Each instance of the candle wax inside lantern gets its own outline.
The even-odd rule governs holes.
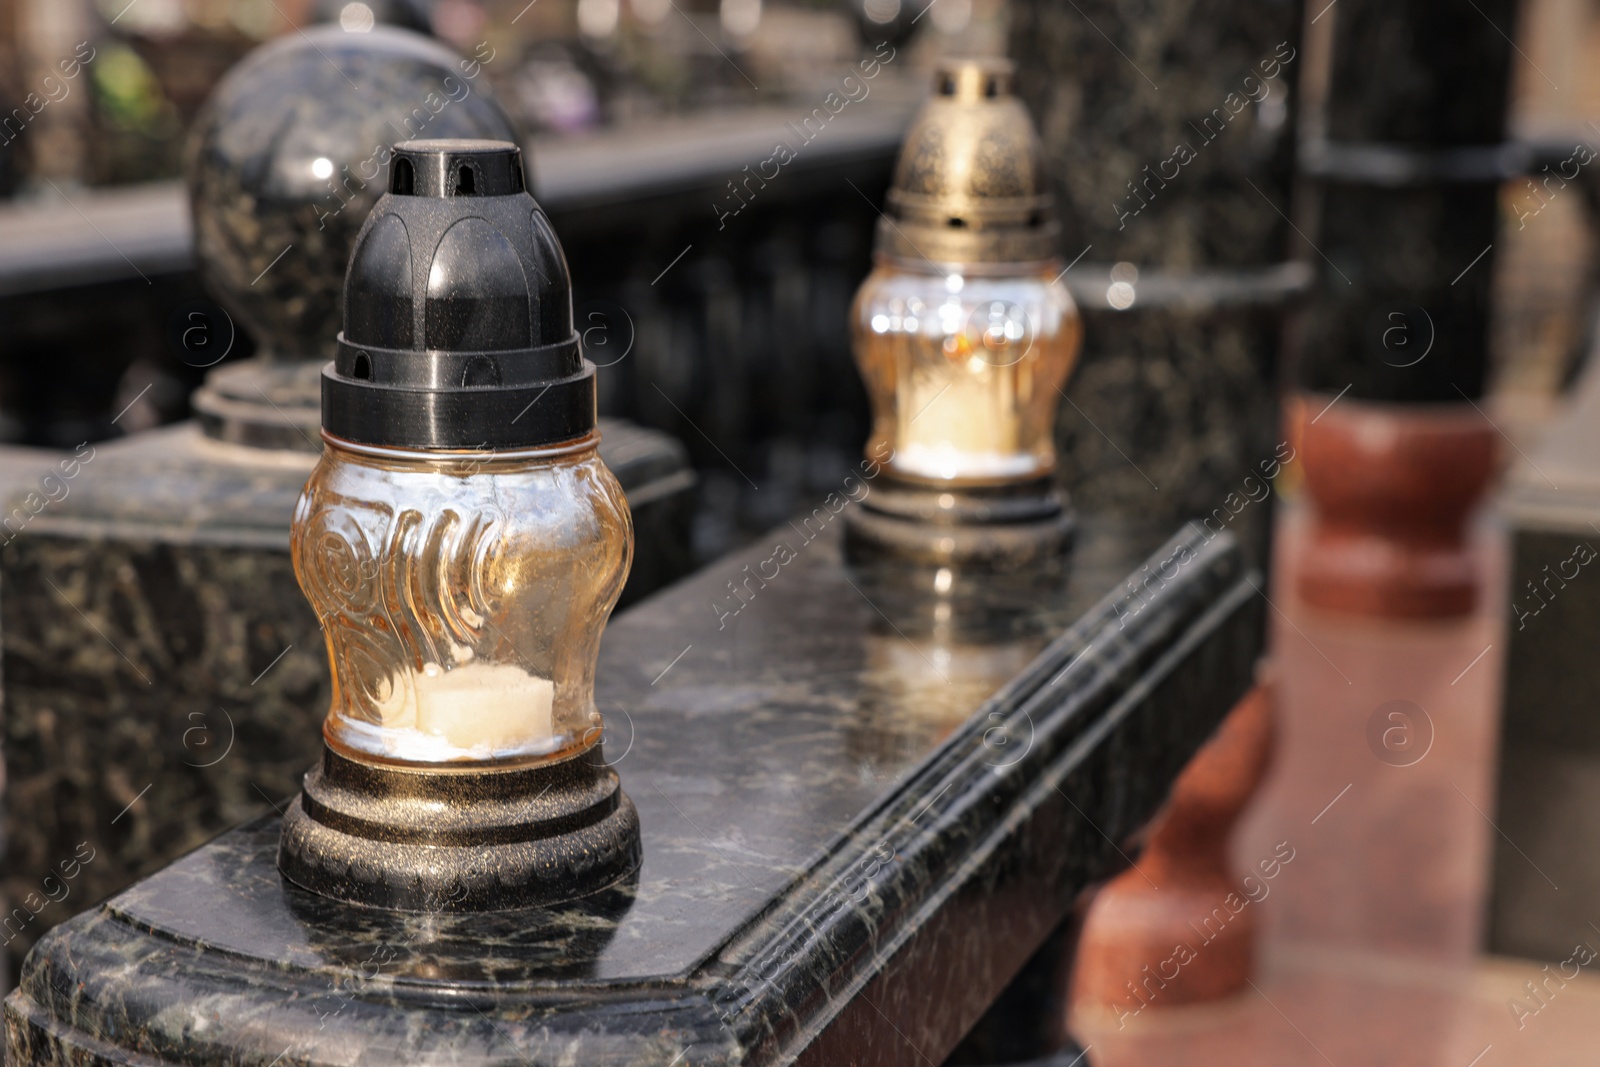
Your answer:
[[[530,674],[516,666],[470,662],[447,670],[431,662],[422,669],[391,677],[389,692],[377,708],[387,744],[395,757],[427,760],[480,758],[538,749],[553,736],[553,681]]]
[[[1010,402],[1010,368],[989,368],[988,380],[958,371],[952,376],[914,374],[905,379],[898,407],[900,424],[898,445],[892,466],[920,476],[944,479],[963,477],[1004,477],[1031,474],[1039,464],[1035,456],[1017,451],[1018,420]]]

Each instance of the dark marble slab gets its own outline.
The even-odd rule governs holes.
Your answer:
[[[1505,836],[1496,835],[1486,939],[1490,951],[1558,963],[1570,957],[1574,941],[1592,937],[1600,884],[1600,802],[1600,720],[1594,713],[1594,695],[1600,682],[1594,651],[1600,643],[1600,584],[1595,561],[1600,552],[1600,396],[1600,366],[1592,362],[1573,392],[1571,404],[1531,452],[1531,462],[1513,467],[1501,508],[1511,532],[1506,649],[1495,819]]]
[[[191,422],[86,449],[73,477],[40,485],[38,473],[7,497],[14,509],[32,491],[35,503],[4,515],[12,523],[0,530],[0,635],[3,651],[6,850],[0,892],[13,910],[0,938],[15,963],[48,927],[126,886],[297,789],[300,775],[317,756],[330,686],[325,648],[314,613],[299,590],[288,554],[290,518],[315,453],[242,447],[208,439]],[[661,434],[612,420],[603,424],[602,456],[625,487],[636,523],[638,550],[625,600],[634,600],[688,571],[687,524],[693,476],[680,445]],[[46,880],[82,846],[95,855],[64,888]]]
[[[795,553],[773,576],[774,544],[763,543],[657,595],[615,620],[603,640],[598,699],[609,720],[607,748],[642,816],[645,859],[634,883],[572,905],[475,916],[403,915],[334,904],[284,884],[273,867],[277,821],[269,816],[230,833],[44,937],[29,958],[6,1012],[11,1063],[851,1063],[940,1062],[1064,918],[1077,891],[1121,862],[1118,848],[1158,807],[1173,776],[1249,684],[1261,643],[1263,605],[1232,536],[1191,536],[1178,563],[1173,542],[1136,567],[1157,542],[1146,526],[1086,523],[1066,591],[959,586],[957,612],[911,594],[880,575],[846,573],[839,560],[835,523],[811,541],[795,526],[773,533]]]

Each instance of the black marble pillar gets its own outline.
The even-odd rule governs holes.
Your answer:
[[[1305,268],[1286,264],[1296,83],[1304,58],[1300,43],[1301,6],[1288,0],[1157,2],[1153,0],[1020,0],[1012,5],[1011,50],[1019,65],[1018,89],[1038,122],[1062,224],[1061,255],[1071,266],[1065,279],[1085,312],[1085,347],[1059,420],[1065,483],[1082,506],[1173,521],[1213,513],[1273,456],[1277,442],[1277,381],[1283,308],[1310,280]],[[1267,508],[1254,507],[1231,520],[1249,546],[1264,551]]]
[[[635,879],[599,896],[549,908],[473,915],[405,914],[353,907],[310,895],[282,881],[274,864],[279,822],[271,815],[233,831],[42,938],[5,1008],[11,1064],[668,1063],[939,1064],[1065,918],[1079,889],[1124,862],[1119,848],[1161,803],[1175,774],[1249,685],[1262,637],[1263,602],[1232,535],[1191,530],[1162,545],[1144,528],[1086,518],[1066,592],[991,605],[977,587],[956,614],[840,565],[836,523],[815,516],[619,615],[603,639],[596,698],[608,718],[606,752],[641,811],[644,861]]]
[[[1488,364],[1488,320],[1499,185],[1531,164],[1524,153],[1502,146],[1518,4],[1513,0],[1482,0],[1464,5],[1438,0],[1339,0],[1308,31],[1307,49],[1325,53],[1324,76],[1312,88],[1299,158],[1307,179],[1301,217],[1322,281],[1306,315],[1297,384],[1313,392],[1379,401],[1459,403],[1483,395]]]

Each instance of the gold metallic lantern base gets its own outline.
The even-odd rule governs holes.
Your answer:
[[[596,747],[554,764],[505,769],[420,768],[359,762],[325,747],[321,764],[306,775],[303,793],[293,801],[283,821],[277,865],[288,880],[314,893],[354,903],[407,911],[484,911],[550,904],[593,894],[626,878],[641,862],[638,812]]]
[[[950,568],[966,573],[1046,577],[1063,571],[1073,540],[1076,519],[1048,477],[1016,485],[956,489],[923,485],[892,477],[886,471],[862,502],[846,514],[846,557],[854,565],[893,563],[924,569]]]

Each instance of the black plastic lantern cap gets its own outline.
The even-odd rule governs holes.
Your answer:
[[[569,274],[561,247],[542,209],[526,190],[519,148],[508,142],[480,140],[416,140],[394,146],[388,192],[377,203],[358,235],[345,279],[343,325],[334,362],[323,370],[322,427],[335,437],[364,444],[419,449],[513,449],[545,446],[583,436],[596,426],[594,366],[583,358],[573,323]]]

